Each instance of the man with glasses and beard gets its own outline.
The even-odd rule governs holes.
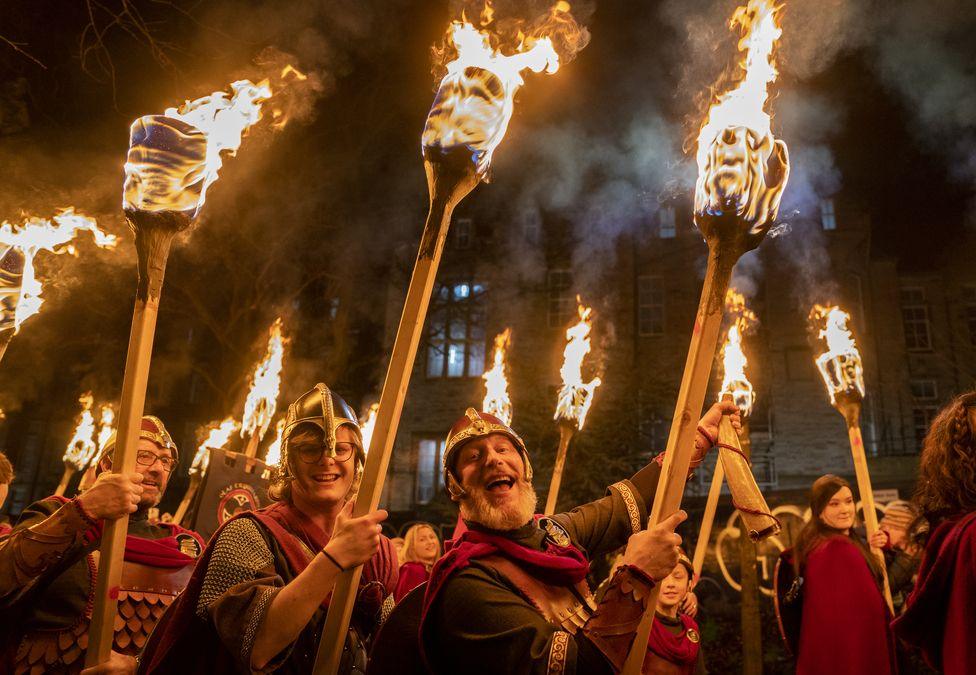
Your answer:
[[[135,473],[112,473],[112,456],[116,441],[114,434],[109,440],[97,464],[98,476],[92,485],[72,500],[53,495],[30,506],[21,515],[10,536],[0,543],[0,673],[77,673],[83,671],[98,563],[98,551],[104,522],[130,515],[112,652],[108,662],[87,672],[135,672],[136,658],[159,619],[187,582],[205,543],[196,533],[172,524],[150,524],[148,511],[159,503],[179,460],[178,449],[160,419],[149,415],[141,419]]]
[[[446,545],[446,553],[434,567],[423,598],[420,645],[427,670],[439,674],[462,672],[469,674],[614,673],[622,668],[653,587],[669,575],[677,563],[681,538],[673,531],[688,516],[682,511],[670,515],[655,527],[644,529],[660,474],[662,455],[631,478],[611,485],[606,496],[565,513],[538,516],[528,453],[522,439],[498,418],[469,408],[448,434],[443,462],[444,480],[452,500],[458,503],[466,531]],[[625,545],[622,561],[600,602],[596,602],[586,582],[589,561]],[[699,465],[714,441],[722,415],[732,415],[733,426],[740,425],[736,407],[729,402],[714,405],[701,420],[692,467]]]
[[[364,567],[339,673],[365,673],[369,642],[385,607],[390,607],[397,580],[398,561],[392,542],[381,534],[381,523],[388,514],[380,510],[355,519],[350,515],[366,458],[357,417],[342,398],[320,383],[289,406],[282,435],[281,460],[268,492],[275,504],[234,516],[215,533],[186,590],[158,627],[143,655],[140,672],[189,674],[245,672],[309,673],[312,669],[332,590],[341,572],[364,563]]]

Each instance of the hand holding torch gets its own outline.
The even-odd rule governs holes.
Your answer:
[[[579,303],[578,308],[579,321],[566,331],[567,344],[564,350],[564,360],[560,371],[563,383],[558,393],[556,411],[554,416],[560,433],[560,440],[555,461],[544,513],[550,515],[555,512],[568,447],[575,432],[582,429],[596,388],[601,384],[600,377],[595,378],[588,383],[583,381],[582,372],[582,361],[591,350],[590,333],[592,326],[592,309]]]
[[[816,359],[816,365],[823,379],[833,406],[845,419],[862,506],[868,539],[879,529],[874,498],[859,421],[865,389],[861,357],[852,334],[846,325],[851,316],[836,306],[827,307],[815,305],[810,314],[811,321],[824,326],[819,333],[819,337],[825,339],[828,349]],[[872,547],[872,552],[879,561],[883,576],[883,592],[890,611],[894,612],[884,556],[881,550]]]
[[[129,150],[125,170],[123,211],[135,237],[138,261],[138,281],[119,412],[118,439],[113,466],[119,472],[133,472],[141,418],[144,407],[153,340],[165,270],[172,241],[178,233],[190,227],[204,205],[207,188],[217,179],[224,151],[235,153],[246,129],[261,119],[261,104],[272,95],[267,83],[255,85],[246,80],[233,83],[231,96],[221,92],[166,110],[164,114],[141,117],[131,125]],[[108,661],[117,606],[115,590],[120,582],[128,516],[108,523],[103,532],[86,666],[93,666]]]
[[[780,35],[776,7],[768,0],[752,0],[734,13],[732,25],[743,28],[739,49],[745,52],[740,79],[733,90],[718,95],[698,136],[697,161],[699,170],[695,194],[695,222],[708,244],[708,260],[703,288],[657,489],[649,521],[652,526],[679,508],[694,449],[696,421],[701,410],[722,321],[724,300],[734,265],[743,254],[759,245],[773,224],[790,170],[786,145],[772,136],[769,114],[764,110],[768,86],[777,75],[771,59],[773,46]],[[649,596],[645,614],[622,672],[628,675],[640,673],[652,624],[658,591],[656,587]]]
[[[353,515],[359,518],[378,507],[403,404],[453,210],[487,176],[493,153],[503,139],[514,109],[514,95],[523,83],[522,71],[555,73],[560,61],[548,33],[557,33],[564,48],[571,42],[570,32],[578,38],[571,51],[582,49],[581,30],[569,12],[569,4],[560,0],[550,9],[549,20],[537,23],[510,55],[493,46],[490,33],[476,28],[465,19],[451,23],[446,54],[454,55],[439,86],[422,135],[422,152],[427,179],[430,205],[382,391],[374,431]],[[334,675],[337,671],[362,569],[361,566],[340,575],[330,603],[313,673]],[[486,13],[483,23],[491,22]]]

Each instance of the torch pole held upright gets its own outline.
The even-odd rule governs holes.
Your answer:
[[[868,539],[879,530],[877,515],[871,482],[859,422],[862,403],[858,400],[845,400],[839,395],[834,407],[844,416],[847,426],[854,467],[859,491],[861,499],[865,525]],[[878,560],[882,574],[884,597],[890,611],[894,614],[894,610],[884,556],[880,549],[871,546],[872,552]]]
[[[383,388],[360,488],[353,512],[353,517],[360,517],[376,509],[381,496],[399,421],[440,260],[454,208],[480,181],[468,156],[446,156],[438,161],[425,160],[430,199],[430,210],[425,224],[417,258],[408,289]],[[317,675],[335,675],[338,670],[362,568],[358,566],[341,574],[335,586],[320,640],[313,672]]]
[[[171,243],[176,233],[190,224],[190,215],[183,213],[170,212],[148,213],[126,210],[126,216],[134,227],[139,268],[139,280],[129,340],[118,419],[117,444],[113,454],[113,472],[130,473],[135,470],[137,448],[144,406],[160,296]],[[85,665],[91,667],[107,661],[111,651],[125,544],[129,519],[127,515],[112,521],[106,521],[101,539],[99,564]]]
[[[729,250],[718,242],[710,241],[708,262],[701,297],[679,391],[662,467],[649,520],[650,527],[679,509],[695,446],[698,420],[701,412],[722,325],[725,295],[728,288],[733,268],[742,251]],[[644,616],[640,624],[622,673],[626,675],[639,675],[646,651],[660,586],[655,586],[648,598]]]
[[[575,428],[572,424],[565,421],[560,421],[558,425],[560,433],[560,439],[547,498],[544,514],[551,515],[555,512],[556,505],[561,484],[561,480],[568,448],[572,438],[575,432]]]
[[[69,465],[65,464],[65,469],[59,484],[55,490],[54,495],[59,496],[63,496],[71,479],[75,472]]]
[[[202,481],[202,476],[198,474],[190,475],[190,482],[184,496],[173,517],[173,523],[179,525],[183,525],[183,520]]]
[[[724,470],[721,462],[717,461],[715,467],[704,511],[692,562],[695,577],[700,577],[709,544],[711,532],[724,480]]]

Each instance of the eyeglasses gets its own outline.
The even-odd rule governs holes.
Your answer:
[[[310,464],[315,464],[320,462],[325,454],[330,450],[328,444],[310,443],[302,443],[293,448],[300,460],[305,463]],[[349,460],[353,455],[357,447],[355,444],[346,442],[336,443],[333,459],[338,462],[344,462]]]
[[[171,473],[177,464],[177,460],[170,456],[164,456],[158,455],[151,451],[147,450],[141,450],[137,452],[136,459],[137,464],[145,466],[152,466],[155,462],[159,462],[164,471]]]

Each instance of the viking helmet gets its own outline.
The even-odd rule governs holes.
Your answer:
[[[457,457],[457,452],[468,440],[484,437],[494,433],[503,434],[509,438],[521,455],[525,467],[524,478],[530,482],[532,478],[532,469],[526,447],[522,439],[507,425],[494,415],[468,408],[465,414],[452,427],[447,437],[445,450],[443,456],[443,474],[446,487],[452,498],[460,497],[464,492],[454,468]]]
[[[354,429],[358,442],[355,461],[357,478],[361,473],[365,460],[361,431],[356,414],[348,404],[325,384],[319,382],[315,387],[302,395],[288,407],[285,420],[285,426],[282,432],[282,441],[280,469],[281,476],[286,477],[291,475],[289,464],[289,438],[301,424],[311,424],[317,427],[323,432],[328,456],[335,457],[336,450],[336,433],[341,425],[349,425]]]
[[[144,415],[141,420],[139,439],[150,440],[162,449],[170,450],[174,459],[179,460],[179,453],[176,445],[163,423],[158,417],[150,415]],[[112,455],[117,441],[117,432],[113,431],[106,442],[96,465],[97,467],[105,457]],[[96,473],[101,471],[96,468]]]

